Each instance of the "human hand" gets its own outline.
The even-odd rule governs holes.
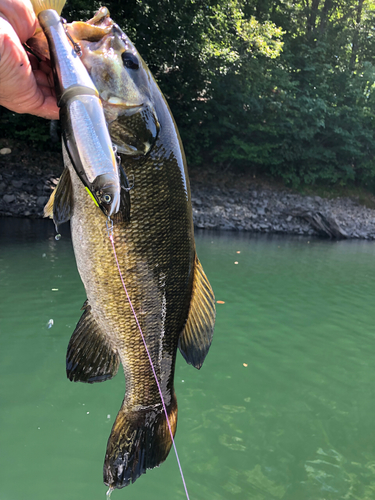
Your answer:
[[[26,52],[22,45],[33,35],[38,23],[31,4],[29,0],[0,0],[0,105],[18,113],[27,113],[50,119],[58,119],[59,115],[54,88],[53,73],[48,61],[39,62],[36,57]]]

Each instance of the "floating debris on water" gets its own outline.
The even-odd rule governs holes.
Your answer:
[[[238,264],[238,261],[235,261],[234,264]]]
[[[225,301],[217,300],[219,301],[215,301],[219,304],[225,304]]]
[[[245,367],[248,367],[248,364],[247,363],[243,363],[244,368]]]
[[[239,254],[242,252],[238,251],[235,253]]]
[[[61,234],[56,234],[55,236],[55,240],[58,241],[61,239]]]
[[[42,258],[46,258],[46,253],[43,253],[42,256]]]
[[[106,495],[107,499],[109,499],[114,489],[115,488],[109,487],[108,492],[107,490]]]
[[[54,325],[54,321],[53,319],[49,319],[48,324],[47,322],[47,327],[50,328]]]
[[[54,288],[50,289],[53,291],[57,291],[60,289]]]

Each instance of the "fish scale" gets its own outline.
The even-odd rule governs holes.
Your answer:
[[[191,221],[188,216],[189,197],[174,185],[176,181],[181,183],[180,169],[176,160],[172,166],[169,158],[168,173],[164,167],[157,172],[153,166],[154,158],[140,164],[128,161],[126,168],[129,175],[134,175],[135,186],[131,193],[131,221],[128,225],[114,224],[114,238],[120,264],[156,370],[160,378],[158,358],[160,332],[156,325],[160,324],[161,294],[159,279],[161,271],[167,275],[165,287],[168,291],[167,317],[165,326],[166,333],[163,348],[173,355],[174,366],[178,337],[175,332],[181,332],[187,316],[187,299],[183,300],[179,282],[183,284],[183,292],[190,297],[191,291],[185,288],[191,272],[195,251],[193,242]],[[77,264],[90,304],[103,328],[120,354],[126,377],[127,399],[133,404],[160,404],[160,398],[143,344],[125,296],[114,261],[105,223],[105,219],[92,202],[74,171],[70,169],[75,201],[73,215],[71,219],[72,235]],[[142,313],[143,309],[159,318],[151,326]],[[173,369],[169,374],[169,390],[173,391]],[[97,233],[101,252],[97,252],[98,245],[91,245]],[[140,378],[143,382],[135,387],[132,381]],[[160,186],[164,186],[164,196],[160,196]],[[112,307],[112,303],[119,303],[116,309]],[[166,394],[162,394],[166,400],[171,398]],[[172,175],[173,165],[177,175]],[[177,247],[175,240],[181,242]],[[180,206],[184,202],[185,210]]]

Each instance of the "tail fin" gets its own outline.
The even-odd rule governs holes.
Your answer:
[[[151,469],[159,465],[167,458],[172,442],[166,417],[163,408],[158,404],[157,408],[151,407],[129,410],[124,405],[119,411],[108,441],[103,473],[104,477],[104,483],[112,488],[122,488],[133,482],[148,469]],[[174,392],[171,403],[167,408],[168,416],[173,435],[176,431],[177,419],[177,402]]]

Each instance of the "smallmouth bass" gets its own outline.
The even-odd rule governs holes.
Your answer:
[[[102,7],[90,21],[67,24],[68,35],[82,48],[82,61],[99,93],[111,137],[133,186],[130,192],[130,212],[128,217],[113,215],[113,237],[120,267],[147,343],[161,388],[173,433],[177,423],[177,403],[174,387],[174,373],[178,346],[186,361],[197,368],[201,367],[211,344],[215,319],[215,302],[213,292],[197,257],[195,249],[190,190],[185,157],[177,128],[167,103],[148,68],[129,39],[111,19],[107,9]],[[67,353],[67,375],[70,380],[92,383],[107,380],[115,376],[121,362],[125,373],[126,393],[108,440],[104,466],[104,482],[112,488],[121,488],[135,481],[141,474],[163,462],[169,453],[172,443],[158,390],[142,340],[123,288],[108,235],[105,216],[93,202],[77,174],[68,152],[63,147],[65,168],[59,183],[45,209],[45,215],[52,217],[57,225],[69,214],[74,250],[78,269],[87,293],[87,299],[83,306],[84,311],[70,340]]]

